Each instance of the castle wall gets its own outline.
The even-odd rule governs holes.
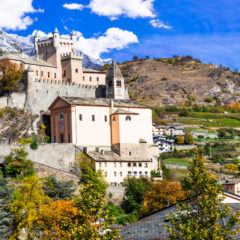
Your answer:
[[[4,159],[5,156],[11,153],[11,149],[23,147],[25,147],[27,152],[29,154],[27,158],[36,163],[42,164],[59,170],[67,171],[69,172],[72,168],[73,165],[74,167],[75,159],[76,149],[74,145],[70,144],[53,144],[39,145],[37,150],[32,150],[29,146],[23,145],[15,145],[1,144],[0,147],[0,159]]]
[[[46,111],[53,101],[59,96],[83,97],[92,98],[100,97],[104,97],[104,92],[105,86],[98,86],[100,87],[95,86],[79,85],[72,83],[67,83],[51,80],[36,79],[28,82],[27,95],[26,103],[25,108],[28,112],[39,114],[41,110]]]

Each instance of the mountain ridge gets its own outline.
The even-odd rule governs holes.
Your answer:
[[[30,35],[26,37],[23,37],[16,34],[11,34],[7,33],[0,29],[0,49],[1,49],[6,52],[19,53],[23,53],[30,57],[34,57],[35,54],[34,49],[34,39],[33,35]],[[93,58],[83,53],[83,67],[97,70],[101,68],[104,64],[108,63],[108,60],[97,59],[93,59]],[[77,51],[81,53],[82,53],[81,51]]]

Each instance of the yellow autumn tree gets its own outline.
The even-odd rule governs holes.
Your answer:
[[[23,179],[23,185],[18,188],[14,193],[13,201],[10,205],[10,209],[12,214],[14,214],[14,221],[16,225],[16,230],[10,238],[10,240],[18,240],[21,235],[25,232],[24,235],[26,235],[27,239],[34,239],[36,232],[36,221],[39,215],[39,211],[43,206],[43,205],[47,203],[49,199],[43,192],[40,180],[35,176]]]
[[[177,142],[177,144],[183,144],[184,142],[184,140],[181,134],[179,134]]]
[[[12,63],[8,60],[3,60],[1,61],[0,62],[0,90],[5,91],[13,91],[17,90],[21,83],[23,78],[23,68],[17,66],[17,65]]]
[[[205,240],[209,239],[222,240],[236,239],[235,236],[239,232],[240,212],[231,213],[231,209],[227,204],[223,203],[224,198],[222,186],[218,185],[218,180],[216,176],[209,172],[205,166],[205,161],[203,157],[197,153],[188,168],[189,172],[188,177],[183,180],[183,189],[189,201],[179,203],[175,211],[167,215],[170,223],[167,227],[170,235],[170,239],[175,240]]]
[[[152,185],[152,189],[145,194],[143,202],[141,206],[141,215],[147,215],[159,210],[165,207],[176,203],[177,201],[182,200],[186,197],[185,196],[180,183],[175,181],[173,181],[162,180],[156,182]]]

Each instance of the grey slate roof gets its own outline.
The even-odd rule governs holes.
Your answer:
[[[57,68],[53,66],[53,65],[41,59],[40,58],[38,62],[36,59],[35,59],[27,57],[21,57],[17,55],[9,54],[3,56],[2,57],[1,55],[0,60],[11,60],[20,61],[25,64],[29,64],[34,65],[50,67],[55,68]]]
[[[97,151],[90,151],[86,154],[88,154],[88,156],[95,160],[97,162],[149,162],[152,160],[148,159],[141,159],[138,157],[128,156],[130,157],[122,157],[120,156],[116,153],[112,151],[104,151],[104,155],[103,155]]]
[[[107,74],[105,72],[96,70],[94,69],[87,68],[83,68],[83,72],[87,72],[94,73]]]
[[[236,179],[228,179],[221,181],[220,180],[220,184],[228,185],[232,185],[238,183],[240,180],[240,179],[234,178]]]
[[[59,97],[62,99],[66,102],[71,105],[80,105],[89,106],[87,105],[94,106],[103,106],[110,107],[111,105],[111,100],[113,99],[105,98],[86,98],[68,97]],[[151,108],[149,107],[130,100],[124,100],[114,99],[114,107],[122,107],[141,108]]]
[[[129,111],[122,109],[118,109],[114,112],[112,113],[115,114],[120,114],[133,115],[137,115],[139,114],[131,111]]]

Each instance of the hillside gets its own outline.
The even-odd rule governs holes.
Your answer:
[[[19,139],[23,138],[27,138],[32,136],[34,131],[33,126],[34,128],[34,120],[38,118],[37,117],[36,115],[32,115],[27,113],[22,110],[20,110],[9,108],[2,108],[4,109],[0,109],[0,143],[16,143]],[[38,129],[36,124],[35,124],[36,129]]]
[[[196,103],[201,105],[206,104],[210,105],[217,102],[221,104],[228,104],[240,101],[240,74],[236,71],[232,71],[228,68],[211,64],[205,64],[190,57],[174,57],[176,58],[149,60],[141,60],[129,62],[120,65],[120,67],[129,90],[131,98],[139,102],[155,106],[181,105],[186,104]],[[212,99],[205,99],[208,97]]]

